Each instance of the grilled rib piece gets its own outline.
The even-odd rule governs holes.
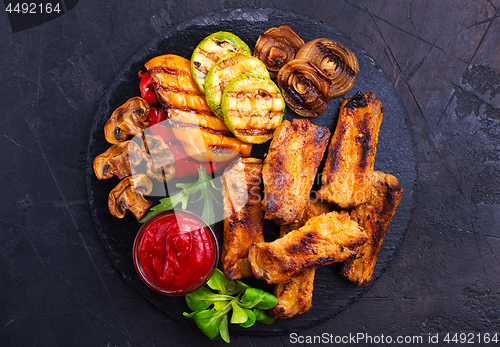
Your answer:
[[[358,247],[366,241],[367,235],[357,222],[353,221],[345,210],[341,212],[332,211],[309,219],[304,226],[274,241],[254,244],[250,247],[249,258],[254,277],[266,280],[269,284],[285,282],[312,269],[335,262],[341,262],[355,256]]]
[[[306,273],[294,277],[288,282],[276,284],[274,294],[278,299],[277,305],[269,311],[271,315],[278,319],[287,319],[299,314],[303,314],[309,310],[312,304],[313,285],[315,274],[315,269],[304,272]],[[324,203],[310,200],[300,217],[297,221],[281,226],[280,231],[281,238],[288,233],[301,227],[311,218],[331,211],[330,205]]]
[[[379,131],[383,116],[383,110],[381,102],[377,99],[374,93],[362,94],[358,92],[354,97],[346,99],[341,105],[338,123],[328,149],[326,161],[321,180],[322,186],[318,193],[318,198],[338,204],[342,208],[347,208],[365,203],[370,198],[371,175],[373,170]]]
[[[263,213],[260,194],[262,160],[254,158],[240,158],[225,169],[221,179],[225,188],[223,192],[224,216],[224,222],[223,243],[221,259],[222,268],[228,279],[232,280],[251,276],[252,272],[248,258],[248,250],[251,244],[264,241],[263,232]]]
[[[396,208],[401,200],[403,190],[394,176],[378,171],[374,171],[372,177],[371,197],[368,202],[351,210],[351,217],[355,220],[364,228],[368,235],[368,241],[359,248],[360,258],[347,260],[340,265],[340,274],[346,277],[352,282],[359,286],[368,283],[371,279],[376,263],[378,254],[390,223]]]
[[[292,123],[286,120],[275,130],[267,156],[264,161],[262,174],[265,194],[263,204],[266,219],[274,219],[276,223],[280,225],[292,222],[298,217],[305,207],[308,201],[310,192],[313,185],[317,170],[327,146],[330,132],[327,128],[314,125],[307,119],[293,119]]]
[[[288,319],[300,314],[306,313],[312,305],[313,286],[316,271],[313,269],[305,272],[301,275],[297,276],[286,282],[276,284],[274,294],[278,299],[277,305],[268,312],[277,319]]]

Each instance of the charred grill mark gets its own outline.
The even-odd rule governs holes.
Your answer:
[[[209,127],[205,127],[197,124],[193,124],[180,122],[175,122],[168,119],[167,120],[163,122],[167,122],[169,127],[184,128],[199,128],[199,129],[210,133],[216,135],[222,135],[226,137],[235,137],[234,134],[227,130],[221,130],[213,129]]]
[[[364,244],[368,239],[366,238],[360,238],[360,239],[355,241],[351,241],[345,245],[346,247],[352,251],[355,251],[357,247],[358,247]],[[356,255],[355,252],[354,255]]]
[[[292,131],[298,135],[300,136],[300,135],[304,136],[310,124],[307,120],[303,119],[299,120],[300,119],[294,119],[291,124]]]
[[[266,208],[269,213],[276,213],[279,209],[279,205],[276,203],[274,195],[270,193],[269,192],[266,196],[266,200],[267,204],[266,203]]]
[[[286,248],[285,250],[291,254],[301,254],[305,255],[316,254],[317,252],[309,246],[311,245],[309,244],[313,244],[317,242],[314,233],[307,233],[304,237],[299,240],[298,243],[295,243]]]
[[[193,90],[187,90],[170,85],[165,86],[160,84],[155,84],[155,88],[159,91],[164,91],[174,93],[190,95],[199,96],[204,96],[199,91]]]
[[[281,65],[285,62],[286,56],[286,54],[279,54],[281,55],[276,54],[272,56],[271,55],[269,56],[267,61],[272,63],[273,66],[277,66]],[[281,50],[280,53],[282,52]]]
[[[302,96],[291,84],[286,84],[287,94],[293,99],[295,103],[303,107],[306,103],[305,99]],[[297,71],[293,71],[292,74],[293,75],[295,80],[300,81],[305,80],[305,78],[302,73],[301,73]],[[305,81],[304,83],[309,83],[309,81]]]
[[[358,107],[364,107],[368,105],[368,101],[364,94],[358,91],[345,105],[344,107],[347,108],[354,109]],[[369,93],[369,95],[371,94],[373,93]]]
[[[262,90],[259,89],[257,92],[257,96],[261,98],[265,98],[268,99],[272,98],[272,95],[266,91]]]
[[[256,91],[256,97],[270,99],[279,99],[281,98],[281,94],[276,92],[270,92],[263,90],[260,89]],[[255,93],[251,92],[246,92],[236,91],[232,90],[234,91],[230,91],[227,95],[232,98],[236,98],[248,95],[253,97]]]
[[[249,238],[253,239],[261,233],[263,227],[259,223],[259,221],[255,220],[254,215],[249,207],[253,207],[255,204],[249,199],[246,204],[244,209],[243,208],[237,213],[240,217],[230,222],[230,227],[236,228],[241,227],[244,232],[247,233]]]
[[[246,221],[245,220],[241,220],[236,218],[236,219],[233,220],[229,222],[229,225],[230,229],[234,229],[238,227],[241,224],[245,224]]]
[[[330,135],[330,130],[324,127],[319,127],[314,129],[314,142],[319,145],[320,148],[326,140],[327,141]]]
[[[230,117],[243,119],[246,118],[250,118],[258,116],[259,118],[263,119],[263,123],[258,125],[260,129],[270,130],[272,132],[275,130],[266,128],[270,125],[268,122],[276,121],[276,118],[282,117],[282,111],[276,111],[270,110],[265,113],[255,114],[255,110],[239,111],[234,111],[230,110],[228,114]]]
[[[343,52],[344,58],[349,57],[349,54],[343,46],[335,43],[333,47],[329,47],[321,42],[317,42],[316,47],[323,55],[332,61],[337,65],[339,69],[343,71],[352,78],[356,77],[357,74],[347,62],[342,59],[335,50],[339,50]]]
[[[329,149],[328,156],[328,160],[330,161],[329,174],[333,174],[339,170],[341,163],[340,153],[342,144],[345,136],[347,132],[347,128],[345,126],[341,126],[339,129],[338,137],[335,142],[331,144]],[[325,177],[327,176],[322,176]]]
[[[234,262],[230,262],[230,264],[228,264],[228,266],[226,270],[226,275],[229,280],[233,280],[236,279],[235,272],[233,269],[234,265],[235,266]]]
[[[194,112],[201,115],[213,117],[217,117],[212,113],[212,111],[191,108],[187,106],[173,105],[167,103],[161,102],[160,104],[163,110],[166,112],[171,109],[173,110],[177,110],[185,112]]]
[[[229,43],[225,40],[217,40],[213,42],[218,46],[221,47],[225,46],[223,45]]]
[[[279,260],[279,258],[270,247],[264,247],[262,250],[262,254],[264,258],[270,261]],[[252,245],[252,247],[253,247],[258,245]]]
[[[283,152],[278,152],[277,154],[276,152],[274,159],[275,159],[275,163],[281,166],[283,165],[285,161],[285,157]]]
[[[371,135],[372,134],[368,133],[361,137],[361,148],[362,154],[359,166],[362,168],[364,168],[368,166],[368,159],[370,156],[372,152],[373,147],[371,144]]]
[[[390,218],[394,212],[399,202],[401,196],[402,188],[397,184],[393,185],[391,184],[385,183],[386,187],[386,195],[384,199],[385,203],[382,210],[378,213],[385,218]]]
[[[334,256],[330,256],[328,257],[320,257],[317,259],[311,260],[307,260],[302,264],[302,268],[301,273],[303,273],[308,270],[313,269],[319,268],[319,267],[330,264],[336,262],[336,257]]]
[[[157,73],[162,73],[170,75],[183,75],[187,76],[187,75],[184,71],[177,69],[173,69],[165,67],[160,67],[162,66],[158,67],[154,67],[150,69],[148,69],[148,73],[150,74]]]
[[[256,128],[254,129],[235,129],[235,133],[236,132],[241,135],[250,136],[268,135],[273,133],[274,130],[272,129],[268,129]]]
[[[270,168],[274,180],[273,185],[274,186],[273,190],[279,194],[281,190],[293,185],[293,177],[285,171],[282,168],[285,159],[282,153],[276,155],[275,160],[269,164]],[[275,196],[271,193],[267,193],[267,210],[270,212],[279,212],[279,206],[282,202],[279,196]]]

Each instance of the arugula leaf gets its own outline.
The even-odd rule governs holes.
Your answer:
[[[215,196],[213,192],[212,188],[219,189],[215,185],[212,179],[205,173],[204,184],[200,184],[198,189],[201,193],[200,197],[196,200],[191,202],[194,203],[204,199],[204,206],[201,217],[209,224],[212,225],[215,223],[214,218],[215,215],[214,202],[220,205]],[[211,186],[208,185],[207,178],[210,180]],[[204,167],[202,170],[205,171]]]
[[[180,204],[182,209],[186,209],[189,202],[189,197],[201,191],[200,197],[196,200],[190,202],[193,203],[203,200],[204,204],[201,218],[202,217],[209,225],[215,225],[215,219],[214,221],[215,214],[214,203],[220,204],[213,192],[212,189],[219,190],[223,190],[223,188],[217,188],[214,183],[213,179],[206,172],[205,168],[197,168],[199,176],[197,181],[188,183],[178,183],[174,186],[183,190],[171,196],[161,199],[159,203],[151,208],[149,213],[144,216],[139,222],[144,223],[150,218],[160,212],[167,210],[173,209]]]
[[[162,199],[161,198],[159,204],[155,205],[156,206],[151,207],[150,212],[143,217],[138,223],[144,223],[148,220],[153,216],[160,212],[172,209],[180,203],[181,203],[182,209],[186,209],[188,201],[189,196],[189,192],[183,189],[183,190],[176,194]],[[175,186],[179,187],[180,183]]]

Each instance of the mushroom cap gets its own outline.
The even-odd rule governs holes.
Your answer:
[[[116,176],[120,179],[122,179],[134,173],[134,167],[138,166],[142,160],[142,156],[143,156],[141,147],[134,141],[127,140],[116,144],[112,146],[105,152],[95,158],[93,162],[93,168],[96,176],[99,180],[106,179]]]
[[[152,202],[144,198],[144,195],[148,195],[152,192],[153,186],[149,178],[144,174],[136,174],[138,175],[129,176],[123,179],[110,193],[108,197],[108,207],[111,214],[118,218],[123,218],[128,210],[133,213],[136,219],[140,220],[142,217],[151,206]]]
[[[144,145],[146,149],[143,153],[143,155],[147,165],[147,176],[152,178],[161,182],[169,182],[175,175],[175,168],[176,160],[173,152],[165,142],[161,136],[157,135],[144,135]]]
[[[142,131],[148,127],[148,122],[146,121],[149,114],[150,108],[149,104],[142,97],[134,97],[128,100],[114,111],[104,126],[104,131],[106,140],[111,143],[114,144],[125,141],[131,136],[142,134]]]

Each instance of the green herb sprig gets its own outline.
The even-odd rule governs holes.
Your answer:
[[[197,181],[188,183],[177,183],[175,187],[183,189],[179,192],[171,196],[161,199],[159,203],[151,208],[149,213],[138,222],[143,223],[156,214],[163,211],[172,209],[180,203],[182,209],[186,209],[191,195],[201,192],[200,197],[196,200],[190,202],[194,203],[203,200],[204,202],[202,215],[201,217],[210,225],[214,225],[215,221],[215,216],[214,203],[220,204],[214,194],[212,189],[221,190],[224,188],[217,188],[214,183],[213,179],[206,173],[205,168],[197,168],[199,176]]]
[[[265,324],[271,324],[276,320],[266,311],[276,306],[278,299],[273,295],[263,290],[250,287],[239,280],[228,281],[223,272],[218,269],[216,269],[206,286],[202,287],[194,292],[186,295],[186,301],[188,306],[193,312],[184,312],[183,315],[194,320],[200,330],[207,336],[213,340],[222,338],[225,342],[230,343],[228,323],[237,324],[243,327],[247,328],[253,325],[256,321]],[[228,315],[232,311],[231,317],[229,320]]]

